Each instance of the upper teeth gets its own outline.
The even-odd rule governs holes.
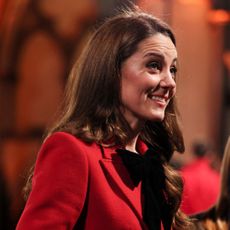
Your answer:
[[[162,97],[158,96],[151,96],[151,99],[159,100],[163,102],[166,100]]]

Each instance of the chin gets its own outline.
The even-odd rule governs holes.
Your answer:
[[[161,117],[153,119],[153,121],[162,122],[164,119],[164,117]]]
[[[164,120],[165,116],[165,114],[155,114],[148,120],[160,122]]]

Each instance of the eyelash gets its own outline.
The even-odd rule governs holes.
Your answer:
[[[146,67],[151,69],[152,70],[161,70],[162,68],[162,64],[160,62],[156,61],[153,61],[149,62],[146,66]],[[170,72],[174,75],[176,75],[176,74],[178,70],[176,66],[171,66],[170,68]]]
[[[172,66],[170,69],[170,72],[175,75],[176,75],[176,74],[178,70],[176,66]]]
[[[162,68],[160,63],[156,61],[153,61],[149,62],[146,66],[147,68],[161,70]]]

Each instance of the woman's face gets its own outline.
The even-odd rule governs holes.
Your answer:
[[[165,110],[170,100],[174,95],[176,91],[175,77],[177,70],[176,64],[177,62],[177,50],[170,38],[160,33],[155,34],[155,35],[144,40],[139,43],[137,51],[122,64],[121,73],[121,102],[122,100],[121,110],[125,118],[133,129],[140,127],[146,120],[155,121],[163,121],[165,114]]]

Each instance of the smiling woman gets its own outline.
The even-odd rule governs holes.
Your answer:
[[[177,53],[176,48],[170,38],[160,33],[156,34],[143,40],[137,47],[137,51],[122,64],[121,73],[121,98],[124,116],[131,126],[132,130],[139,133],[143,127],[143,125],[147,120],[152,121],[162,121],[164,118],[165,110],[169,102],[174,95],[176,85],[175,81],[176,69],[176,63]]]
[[[183,153],[184,149],[183,137],[177,122],[177,115],[174,96],[176,91],[177,53],[174,36],[169,26],[160,20],[134,7],[123,11],[109,19],[95,31],[75,65],[69,78],[66,89],[66,96],[59,117],[56,122],[50,129],[38,155],[34,172],[27,187],[31,190],[24,210],[17,226],[17,230],[36,229],[108,229],[112,230],[125,229],[139,230],[144,229],[154,230],[189,229],[193,226],[188,218],[179,210],[183,185],[180,176],[169,166],[168,162],[175,150]]]

